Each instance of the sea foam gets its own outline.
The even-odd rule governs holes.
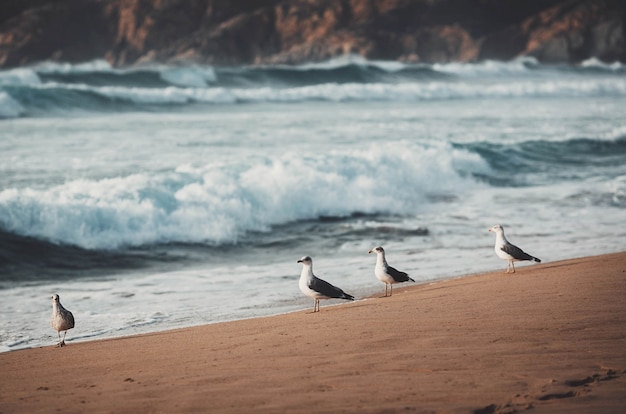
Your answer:
[[[489,168],[479,156],[447,145],[416,145],[408,143],[394,143],[385,146],[385,152],[373,144],[359,151],[336,151],[326,154],[305,154],[287,153],[281,156],[257,160],[252,164],[237,163],[229,164],[184,165],[174,170],[146,173],[96,180],[75,180],[46,189],[14,188],[0,192],[0,225],[6,230],[19,234],[92,249],[109,249],[127,245],[133,246],[172,242],[236,243],[243,234],[250,231],[267,231],[272,225],[314,218],[324,215],[343,216],[356,212],[373,213],[409,214],[427,206],[429,194],[457,194],[477,184],[463,174],[468,171],[485,171]]]

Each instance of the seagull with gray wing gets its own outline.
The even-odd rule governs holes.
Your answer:
[[[383,247],[379,246],[369,250],[369,253],[377,253],[377,259],[375,267],[375,275],[381,282],[385,283],[385,297],[387,297],[387,291],[389,286],[389,296],[392,296],[392,287],[394,283],[398,283],[410,281],[415,282],[415,280],[409,277],[407,273],[398,270],[388,265]]]
[[[487,230],[490,232],[494,232],[496,235],[496,240],[494,250],[498,257],[507,261],[507,266],[506,273],[515,273],[514,262],[517,261],[534,261],[540,264],[541,260],[528,254],[518,247],[510,243],[505,237],[503,227],[500,225],[495,225]]]
[[[297,262],[303,265],[299,282],[299,288],[304,294],[314,299],[314,308],[313,312],[319,312],[319,300],[335,298],[349,300],[354,300],[353,296],[346,293],[341,289],[315,276],[312,269],[312,258],[308,256],[304,256],[299,260]]]

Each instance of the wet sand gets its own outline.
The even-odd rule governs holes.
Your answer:
[[[240,413],[260,412],[391,413],[395,412],[480,413],[530,412],[535,413],[622,413],[626,408],[626,252],[521,267],[512,275],[497,272],[420,285],[396,287],[391,298],[374,297],[334,306],[322,301],[321,312],[314,314],[308,309],[290,314],[209,325],[136,336],[85,342],[69,342],[65,348],[45,347],[0,353],[0,413],[102,412],[165,413],[193,412]]]

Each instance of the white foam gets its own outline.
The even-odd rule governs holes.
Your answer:
[[[332,70],[352,65],[363,66],[373,66],[386,71],[393,72],[401,70],[408,67],[408,65],[404,63],[396,61],[369,60],[359,55],[352,54],[348,54],[332,58],[326,61],[321,62],[307,63],[291,66],[278,66],[281,67],[296,70],[309,70],[313,69],[320,70]]]
[[[121,72],[121,71],[113,68],[106,60],[96,59],[96,60],[80,63],[55,62],[51,61],[41,62],[31,67],[38,72],[49,74],[59,73],[64,74],[98,72]]]
[[[582,62],[580,66],[587,68],[596,68],[603,69],[611,71],[616,71],[620,70],[625,66],[621,62],[617,61],[610,63],[604,62],[600,60],[595,57],[592,57]]]
[[[369,213],[382,212],[402,214],[413,212],[429,193],[460,193],[475,184],[470,179],[461,177],[455,169],[482,170],[488,168],[479,156],[452,148],[448,145],[417,145],[409,143],[387,144],[384,152],[372,144],[360,151],[336,151],[326,154],[308,154],[286,153],[282,156],[261,159],[247,164],[243,161],[226,165],[215,163],[197,167],[183,166],[180,170],[96,180],[75,180],[47,189],[7,189],[0,192],[0,223],[4,229],[21,234],[91,248],[113,248],[125,245],[139,245],[172,241],[225,243],[236,242],[245,232],[267,230],[271,225],[323,215],[348,215],[356,211]]]
[[[282,65],[278,67],[299,70],[303,70],[318,69],[323,70],[325,69],[330,70],[352,65],[367,65],[370,61],[359,55],[349,54],[332,58],[326,61],[318,62],[306,63],[295,65]]]
[[[458,62],[438,64],[433,64],[432,68],[437,71],[444,73],[466,76],[482,76],[487,75],[491,76],[506,75],[533,74],[529,67],[535,67],[539,65],[538,61],[532,57],[521,57],[510,61],[501,61],[487,60],[476,63],[468,63]]]
[[[12,69],[0,71],[0,86],[17,86],[36,85],[40,85],[41,81],[39,77],[35,71],[29,68],[16,68]]]
[[[217,78],[214,70],[210,67],[189,66],[187,67],[165,68],[159,71],[161,78],[170,83],[179,86],[197,88],[202,88],[206,87],[212,83],[216,82]]]

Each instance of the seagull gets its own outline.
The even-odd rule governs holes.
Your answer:
[[[407,273],[398,270],[388,265],[383,247],[379,246],[368,251],[369,254],[373,253],[377,253],[377,259],[375,267],[375,276],[385,284],[385,297],[387,297],[387,288],[390,287],[389,296],[392,296],[392,285],[395,283],[399,283],[409,281],[415,282],[415,280],[409,277]]]
[[[57,331],[59,338],[59,342],[56,347],[63,347],[65,344],[65,337],[68,329],[74,328],[74,318],[72,313],[61,305],[58,293],[51,296],[52,302],[52,309],[51,326]],[[64,335],[62,341],[60,335],[60,331],[64,331]]]
[[[500,225],[495,225],[487,230],[490,232],[496,232],[496,240],[494,249],[497,256],[503,260],[507,260],[507,266],[506,273],[515,273],[514,262],[517,261],[521,261],[532,260],[540,264],[541,260],[528,254],[518,247],[510,243],[505,237],[503,227]]]
[[[353,296],[346,293],[341,289],[315,276],[312,269],[312,258],[308,256],[304,256],[296,263],[302,263],[302,270],[299,281],[299,288],[304,294],[314,299],[314,308],[313,312],[319,312],[319,299],[327,299],[336,298],[348,300],[354,300]]]

